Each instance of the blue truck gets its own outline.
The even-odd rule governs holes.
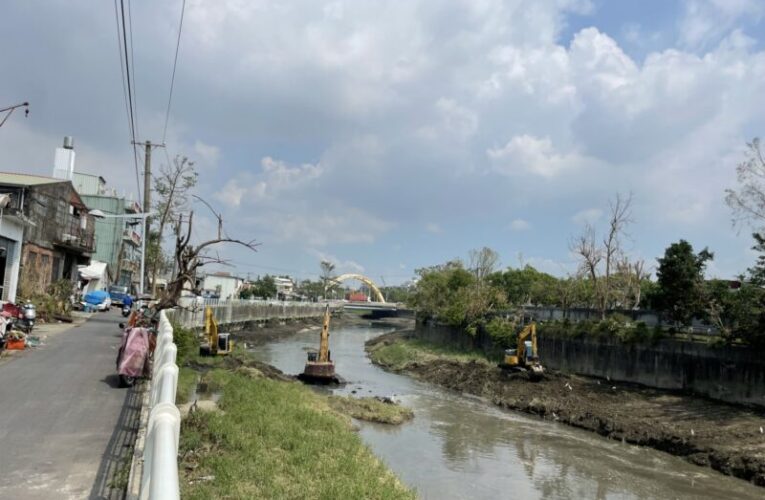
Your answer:
[[[111,300],[112,305],[122,306],[124,301],[125,297],[129,295],[127,286],[111,285],[108,290]]]

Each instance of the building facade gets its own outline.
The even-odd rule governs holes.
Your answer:
[[[14,301],[20,291],[25,297],[35,293],[44,293],[50,283],[63,279],[75,282],[78,278],[78,266],[88,264],[95,249],[95,221],[88,208],[74,188],[71,182],[47,177],[22,174],[0,173],[0,193],[10,194],[10,201],[3,210],[2,223],[8,222],[7,230],[16,233],[2,232],[6,258],[3,281],[3,300]],[[11,282],[14,265],[18,265],[18,284],[15,288]],[[11,224],[23,227],[23,237],[18,241],[18,227],[14,229]],[[15,261],[17,249],[19,262]]]
[[[203,295],[219,298],[221,300],[237,299],[241,290],[245,280],[241,278],[233,276],[225,272],[218,272],[206,275],[203,279],[202,284]]]
[[[118,196],[116,192],[107,188],[105,179],[100,176],[75,172],[73,176],[73,183],[83,200],[91,210],[98,210],[107,216],[103,218],[97,218],[95,227],[96,247],[93,258],[108,264],[112,280],[116,284],[130,288],[140,282],[141,223],[139,219],[117,218],[107,217],[112,215],[120,216],[140,213],[141,209],[137,202]]]

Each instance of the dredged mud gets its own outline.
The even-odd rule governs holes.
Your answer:
[[[536,415],[597,433],[608,438],[649,447],[682,457],[695,464],[709,467],[722,473],[749,481],[759,486],[765,486],[765,416],[762,412],[693,396],[608,381],[548,372],[539,382],[532,382],[523,374],[510,375],[493,365],[478,361],[464,362],[437,358],[423,362],[411,362],[395,370],[453,390],[482,397],[502,407]],[[381,345],[398,342],[407,337],[405,331],[380,336],[367,343],[367,350],[372,351]],[[372,355],[372,361],[385,368],[393,369],[382,364]]]

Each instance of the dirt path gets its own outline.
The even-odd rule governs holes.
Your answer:
[[[464,362],[444,359],[435,359],[424,363],[410,363],[400,370],[419,379],[458,391],[483,397],[500,406],[537,415],[598,433],[606,437],[653,448],[686,458],[690,461],[765,487],[765,413],[701,398],[642,387],[549,372],[540,382],[530,382],[521,374],[509,377],[493,365],[477,361]],[[373,350],[376,346],[397,342],[406,336],[400,332],[381,336],[369,342],[367,348]]]

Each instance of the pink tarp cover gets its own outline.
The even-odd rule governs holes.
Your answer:
[[[123,332],[122,343],[118,356],[117,363],[117,368],[118,374],[131,377],[139,377],[143,375],[145,363],[148,355],[149,347],[149,330],[145,328],[128,328]]]

